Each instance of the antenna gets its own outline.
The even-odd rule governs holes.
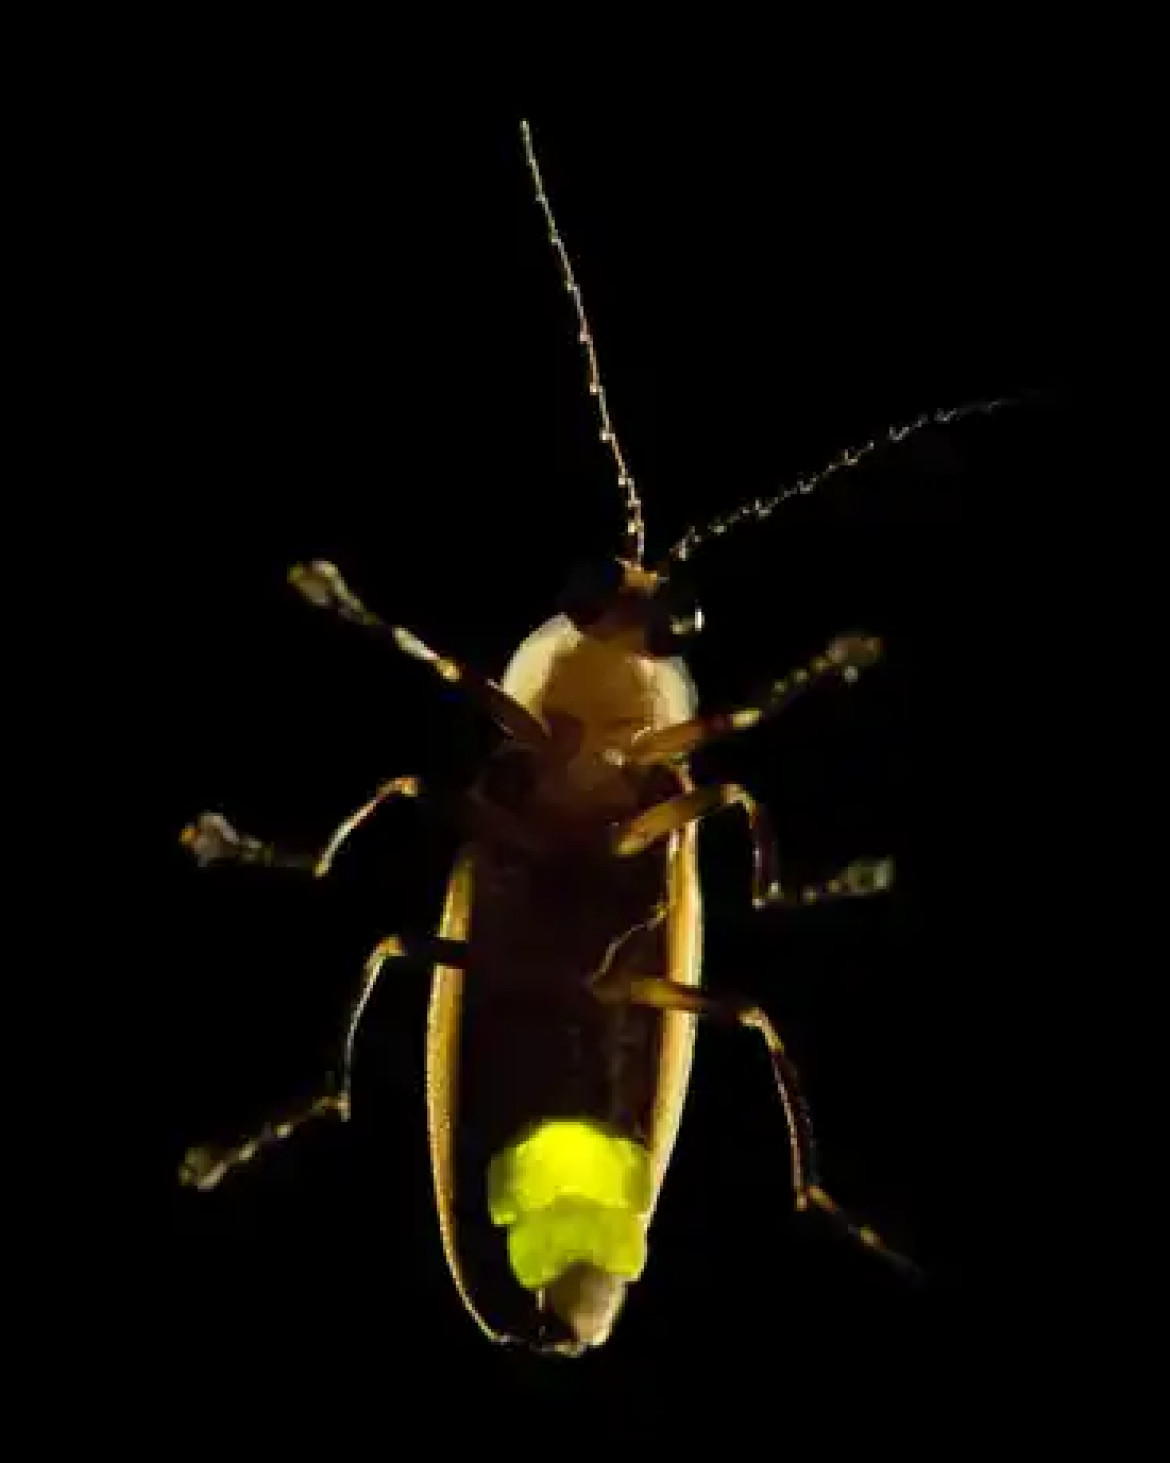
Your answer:
[[[597,406],[601,441],[609,446],[617,469],[619,487],[624,491],[626,506],[626,526],[622,557],[641,567],[644,553],[645,527],[642,506],[634,479],[627,466],[610,417],[604,387],[601,379],[594,343],[568,253],[557,227],[535,154],[530,126],[526,120],[521,120],[520,128],[528,166],[535,187],[536,199],[542,209],[548,230],[548,236],[560,263],[564,285],[573,302],[578,322],[578,338],[585,359],[587,387]]]
[[[855,466],[879,449],[900,443],[908,437],[931,425],[945,425],[977,413],[990,413],[1002,407],[1029,399],[1029,393],[1025,395],[970,402],[956,407],[923,413],[912,421],[901,426],[892,426],[859,447],[845,450],[818,472],[782,488],[772,496],[758,498],[713,519],[701,529],[692,525],[667,553],[665,562],[684,562],[703,543],[749,521],[761,522],[766,519],[782,504],[796,497],[811,494],[830,476]]]

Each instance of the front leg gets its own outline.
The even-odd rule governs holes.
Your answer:
[[[500,728],[513,740],[534,750],[546,750],[549,744],[548,731],[542,722],[494,681],[475,670],[436,652],[411,631],[401,626],[392,626],[367,609],[348,587],[336,567],[327,561],[318,560],[294,567],[289,574],[290,582],[307,601],[369,631],[381,639],[393,643],[399,650],[428,665],[447,682],[458,685],[486,710]]]
[[[655,842],[712,813],[728,807],[741,807],[747,817],[752,848],[752,901],[755,908],[762,909],[777,905],[795,907],[833,898],[863,897],[887,891],[893,883],[893,859],[856,859],[827,881],[786,890],[780,880],[775,838],[767,812],[741,785],[729,783],[692,790],[656,805],[617,825],[612,834],[612,848],[617,857],[635,857]]]
[[[847,634],[834,639],[823,654],[779,680],[768,684],[743,707],[731,711],[710,713],[676,725],[645,734],[634,743],[626,758],[627,764],[640,766],[677,761],[723,737],[749,729],[780,712],[811,687],[835,681],[855,682],[862,670],[876,663],[881,654],[881,641],[875,637],[859,634]]]

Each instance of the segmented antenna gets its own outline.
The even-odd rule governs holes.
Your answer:
[[[609,446],[617,469],[619,486],[624,491],[626,503],[626,529],[622,557],[641,566],[644,552],[645,528],[642,507],[634,479],[627,466],[610,417],[594,344],[578,285],[575,280],[569,256],[556,224],[537,161],[528,122],[522,119],[520,125],[528,166],[535,186],[536,198],[544,214],[550,241],[559,259],[564,285],[573,302],[578,322],[578,339],[585,357],[588,391],[596,401],[600,425],[600,440]]]
[[[795,497],[811,494],[829,477],[845,469],[853,467],[880,448],[898,443],[929,425],[944,425],[977,413],[989,413],[1001,407],[1023,401],[1025,397],[1014,396],[966,403],[957,407],[923,413],[908,424],[888,428],[884,434],[874,437],[858,448],[847,449],[820,471],[783,488],[771,497],[756,499],[712,520],[702,529],[691,526],[666,556],[667,561],[682,562],[689,558],[698,546],[709,539],[720,536],[744,522],[765,520],[782,504]]]

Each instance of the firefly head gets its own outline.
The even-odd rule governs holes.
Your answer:
[[[646,569],[628,560],[614,559],[580,567],[572,574],[560,598],[559,607],[582,633],[596,639],[632,638],[641,652],[656,658],[668,658],[684,652],[687,640],[701,629],[704,617],[685,587],[668,579],[661,570]]]

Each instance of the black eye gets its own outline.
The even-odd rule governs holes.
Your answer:
[[[580,566],[571,573],[567,583],[558,600],[558,609],[570,619],[578,629],[583,629],[597,620],[614,599],[623,582],[623,569],[615,559],[594,564]]]
[[[694,596],[686,586],[671,582],[660,589],[649,605],[646,634],[647,648],[653,656],[662,657],[685,654],[688,643],[702,627],[703,617]]]

